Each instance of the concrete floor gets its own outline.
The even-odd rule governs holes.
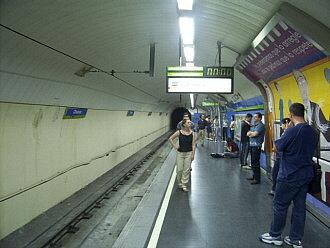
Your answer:
[[[215,248],[224,247],[243,248],[273,247],[262,243],[257,239],[258,235],[269,231],[272,215],[272,197],[267,194],[271,186],[271,182],[263,175],[260,185],[251,185],[246,178],[250,176],[252,172],[248,170],[240,170],[239,159],[214,159],[209,156],[210,152],[214,152],[214,142],[207,141],[205,147],[198,147],[195,160],[192,166],[190,193],[182,192],[176,185],[173,190],[157,246],[159,248]],[[330,247],[330,240],[329,229],[307,212],[305,232],[303,243],[305,248]],[[283,234],[288,236],[290,223],[289,218]],[[290,211],[288,217],[292,216]]]

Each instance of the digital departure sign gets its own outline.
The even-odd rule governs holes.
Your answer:
[[[208,66],[204,67],[167,67],[167,93],[216,93],[228,94],[233,93],[234,69],[233,67],[215,67]]]

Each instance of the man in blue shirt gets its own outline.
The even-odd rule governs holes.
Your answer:
[[[299,103],[295,103],[290,106],[290,118],[295,126],[287,129],[283,136],[275,142],[276,150],[280,153],[282,158],[279,171],[273,204],[274,215],[271,225],[270,232],[264,234],[259,237],[261,241],[269,244],[282,245],[283,241],[281,236],[286,222],[286,217],[288,208],[293,200],[294,206],[292,210],[290,235],[284,238],[284,242],[296,248],[302,248],[301,240],[303,236],[304,230],[306,211],[306,197],[308,186],[314,175],[312,159],[316,149],[318,142],[317,134],[314,129],[305,122],[304,115],[304,105]]]
[[[251,128],[251,130],[247,132],[247,135],[250,139],[251,164],[251,165],[253,172],[253,177],[249,178],[248,179],[248,180],[252,180],[251,184],[260,184],[260,160],[261,148],[262,144],[264,141],[265,129],[265,125],[261,122],[262,118],[262,114],[258,112],[254,115],[254,123],[255,123]]]

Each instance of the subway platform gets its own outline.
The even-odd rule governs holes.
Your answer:
[[[31,248],[37,247],[104,248],[213,248],[243,248],[272,247],[257,240],[259,235],[269,231],[272,215],[272,197],[267,194],[271,186],[271,182],[263,173],[260,185],[252,185],[246,178],[251,176],[252,171],[241,169],[238,159],[212,158],[209,153],[223,151],[223,143],[217,143],[207,140],[204,147],[198,146],[192,168],[189,192],[184,192],[178,188],[176,181],[175,165],[176,151],[170,148],[168,142],[148,160],[144,164],[130,179],[123,182],[103,200],[99,202],[99,207],[93,208],[90,212],[90,217],[86,219],[73,218],[85,205],[90,207],[93,195],[98,203],[100,191],[106,186],[110,187],[111,182],[120,176],[119,170],[130,170],[127,165],[134,166],[139,157],[145,157],[143,151],[129,160],[100,178],[84,189],[78,192],[69,198],[62,204],[57,205],[6,239],[0,241],[0,248],[22,247]],[[330,241],[329,228],[308,211],[303,243],[305,248],[329,248]],[[283,235],[288,235],[290,224],[289,217]],[[70,227],[76,227],[76,232],[66,232],[67,222]],[[290,209],[287,217],[291,216]]]
[[[162,201],[162,206],[158,214],[157,220],[152,223],[152,231],[144,236],[148,238],[142,242],[141,228],[146,229],[145,223],[151,213],[148,203],[146,207],[142,201],[136,212],[138,216],[132,217],[114,246],[115,247],[200,248],[215,248],[226,247],[241,248],[273,247],[258,241],[258,235],[269,231],[272,215],[272,197],[267,194],[271,186],[271,181],[263,174],[260,185],[251,185],[246,178],[251,176],[252,170],[242,170],[239,165],[239,159],[215,159],[208,155],[216,150],[213,142],[207,141],[204,147],[198,146],[195,158],[192,164],[191,181],[189,186],[190,192],[184,192],[178,188],[175,179],[175,173],[172,174],[175,162],[175,151],[171,152],[162,169],[171,170],[172,178],[169,182],[165,196]],[[330,247],[330,240],[329,229],[311,214],[307,212],[305,231],[303,242],[303,248]],[[287,225],[283,233],[284,237],[289,234],[291,208],[288,213]],[[161,181],[166,181],[163,174]],[[151,185],[151,193],[155,186]],[[147,209],[143,215],[143,209]]]

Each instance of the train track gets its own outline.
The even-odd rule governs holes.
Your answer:
[[[70,237],[79,237],[78,233],[87,233],[82,229],[90,224],[83,224],[95,222],[99,212],[109,206],[114,197],[118,191],[134,181],[132,178],[136,176],[141,175],[156,158],[155,154],[158,154],[160,149],[168,139],[170,133],[168,132],[116,166],[108,172],[104,174],[87,186],[39,216],[24,226],[0,241],[0,247],[10,248],[15,247],[33,248],[38,247],[63,247],[63,241],[70,240]]]
[[[75,247],[80,247],[84,240],[88,238],[97,227],[108,212],[115,207],[121,199],[123,199],[125,194],[132,185],[141,177],[145,177],[145,172],[151,167],[156,168],[153,162],[155,161],[155,165],[160,164],[161,161],[157,161],[157,157],[153,155],[158,152],[163,145],[164,141],[154,150],[149,153],[126,173],[119,178],[114,185],[110,187],[92,203],[87,207],[69,223],[65,226],[42,246],[44,248]],[[115,241],[117,235],[119,236],[121,230],[124,226],[124,222],[120,221],[117,227],[108,228],[117,231],[111,231],[109,235],[114,234],[110,239],[110,243]],[[138,194],[135,198],[132,203],[125,202],[125,204],[130,205],[130,209],[133,211],[142,198],[143,194]],[[129,185],[125,191],[125,188],[118,198],[113,196],[125,186]],[[101,214],[97,217],[94,216],[97,215],[96,211],[100,211],[103,207],[103,212],[107,212],[106,214]],[[93,217],[99,220],[94,220],[90,227],[88,224]],[[125,216],[132,214],[126,211]],[[171,149],[168,148],[167,155]],[[151,174],[151,170],[146,174]],[[108,248],[112,245],[108,243]],[[83,232],[80,236],[79,231]],[[124,218],[125,222],[129,220]],[[82,231],[83,228],[87,230]]]

